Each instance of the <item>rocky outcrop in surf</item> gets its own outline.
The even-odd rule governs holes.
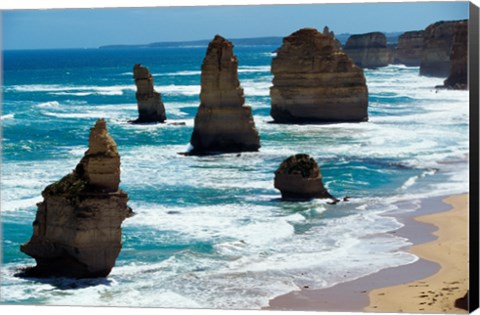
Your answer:
[[[468,21],[460,21],[456,26],[454,41],[452,49],[450,56],[450,70],[448,78],[444,82],[444,86],[448,88],[457,89],[468,89]]]
[[[135,120],[130,122],[137,123],[164,122],[166,119],[165,108],[160,94],[154,90],[154,80],[149,70],[145,67],[139,64],[135,64],[133,70],[135,83],[137,88],[136,96],[138,107],[139,117]]]
[[[37,204],[38,208],[33,225],[33,234],[30,240],[21,246],[21,251],[35,259],[37,266],[26,270],[24,275],[38,277],[61,276],[80,278],[103,277],[107,276],[110,272],[122,247],[121,236],[121,223],[133,213],[127,205],[128,195],[119,189],[120,177],[120,157],[115,142],[108,133],[105,121],[102,119],[97,121],[94,128],[90,130],[89,148],[73,172],[67,175],[60,180],[46,187],[42,193],[43,201]]]
[[[456,29],[457,25],[463,21],[441,21],[430,25],[424,30],[424,45],[422,53],[422,58],[420,66],[420,75],[445,78],[449,76],[451,66],[450,61],[450,57],[454,41]]]
[[[422,58],[423,45],[424,39],[424,31],[422,30],[420,31],[412,31],[403,33],[399,36],[397,46],[395,52],[394,63],[399,64],[403,64],[407,66],[420,66]]]
[[[274,187],[280,191],[284,200],[307,200],[316,198],[337,200],[333,196],[328,193],[322,182],[322,176],[318,165],[315,160],[308,155],[304,154],[297,154],[290,157],[283,161],[275,172]]]
[[[353,35],[349,37],[345,45],[344,50],[357,66],[364,68],[375,68],[387,66],[389,63],[390,55],[385,34],[378,32],[374,32],[370,33]]]
[[[328,29],[322,33],[312,28],[304,28],[284,38],[282,46],[277,50],[277,56],[272,60],[273,85],[270,90],[271,102],[271,115],[276,123],[314,123],[337,122],[356,122],[368,120],[368,91],[363,70],[356,66],[354,64],[347,54],[342,51],[338,42],[332,35]]]
[[[204,154],[230,152],[257,151],[260,146],[260,139],[253,118],[250,106],[244,106],[244,94],[238,78],[238,61],[233,52],[233,44],[217,34],[209,45],[202,64],[201,81],[200,105],[194,121],[194,128],[191,139],[192,150],[188,154]]]

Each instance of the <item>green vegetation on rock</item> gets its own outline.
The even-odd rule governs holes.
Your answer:
[[[78,196],[78,194],[85,190],[87,184],[86,180],[82,179],[74,172],[65,176],[60,180],[46,187],[42,193],[42,195],[44,198],[48,196],[59,195],[64,195],[68,198],[72,198]]]
[[[288,158],[282,162],[277,171],[279,173],[287,174],[291,175],[298,174],[305,178],[315,178],[319,176],[320,172],[319,168],[317,164],[313,158],[306,154],[297,154]]]

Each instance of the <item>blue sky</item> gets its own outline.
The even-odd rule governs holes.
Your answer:
[[[303,27],[314,27],[320,30],[326,25],[337,34],[344,33],[358,34],[374,31],[391,32],[423,29],[431,23],[441,20],[455,20],[468,18],[468,2],[432,2],[414,3],[371,3],[339,4],[284,5],[184,7],[100,9],[13,10],[2,12],[3,22],[3,49],[87,48],[94,48],[102,45],[117,44],[142,44],[160,41],[180,41],[212,38],[216,33],[228,38],[271,36],[285,36]]]

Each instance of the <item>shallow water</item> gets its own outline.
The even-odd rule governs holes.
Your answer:
[[[273,47],[235,47],[239,63],[239,79],[245,91],[246,103],[252,107],[262,146],[259,152],[198,157],[188,157],[176,154],[187,150],[199,101],[200,67],[206,48],[105,50],[6,51],[4,57],[2,172],[1,198],[3,233],[3,257],[1,303],[20,304],[106,305],[225,308],[261,308],[273,297],[307,285],[312,288],[327,287],[389,267],[411,263],[418,258],[401,250],[409,241],[385,232],[401,228],[400,222],[384,214],[396,209],[395,202],[468,191],[468,91],[434,90],[443,79],[419,77],[416,67],[393,66],[365,71],[369,90],[369,121],[364,123],[317,125],[277,125],[271,123],[269,89],[272,77],[269,71]],[[121,156],[122,188],[127,192],[136,215],[123,223],[123,249],[108,279],[75,281],[61,278],[50,282],[12,277],[18,268],[34,264],[34,260],[19,252],[19,246],[31,237],[31,226],[42,189],[72,170],[87,150],[89,128],[101,117],[106,119],[110,134],[117,142]],[[296,203],[279,201],[280,194],[273,186],[274,171],[285,158],[294,153],[308,153],[320,164],[325,186],[337,197],[351,196],[350,201],[332,205],[320,200]],[[146,65],[154,75],[156,90],[162,94],[169,122],[186,122],[182,125],[155,124],[131,125],[126,122],[137,117],[132,67],[136,62]],[[416,211],[414,206],[403,211]]]

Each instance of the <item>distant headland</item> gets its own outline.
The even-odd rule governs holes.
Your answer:
[[[100,46],[99,49],[117,49],[122,48],[126,49],[149,48],[172,48],[203,47],[207,47],[211,39],[201,39],[203,40],[183,41],[174,41],[156,42],[145,44],[117,44]],[[281,46],[283,37],[281,36],[272,36],[268,37],[263,37],[243,38],[229,39],[236,47],[243,46],[257,46],[261,45],[266,46]],[[398,41],[398,37],[404,32],[393,32],[389,33],[384,33],[386,36],[388,44],[396,44]],[[344,33],[340,34],[336,34],[336,38],[343,46],[347,40],[351,35],[350,33]]]

